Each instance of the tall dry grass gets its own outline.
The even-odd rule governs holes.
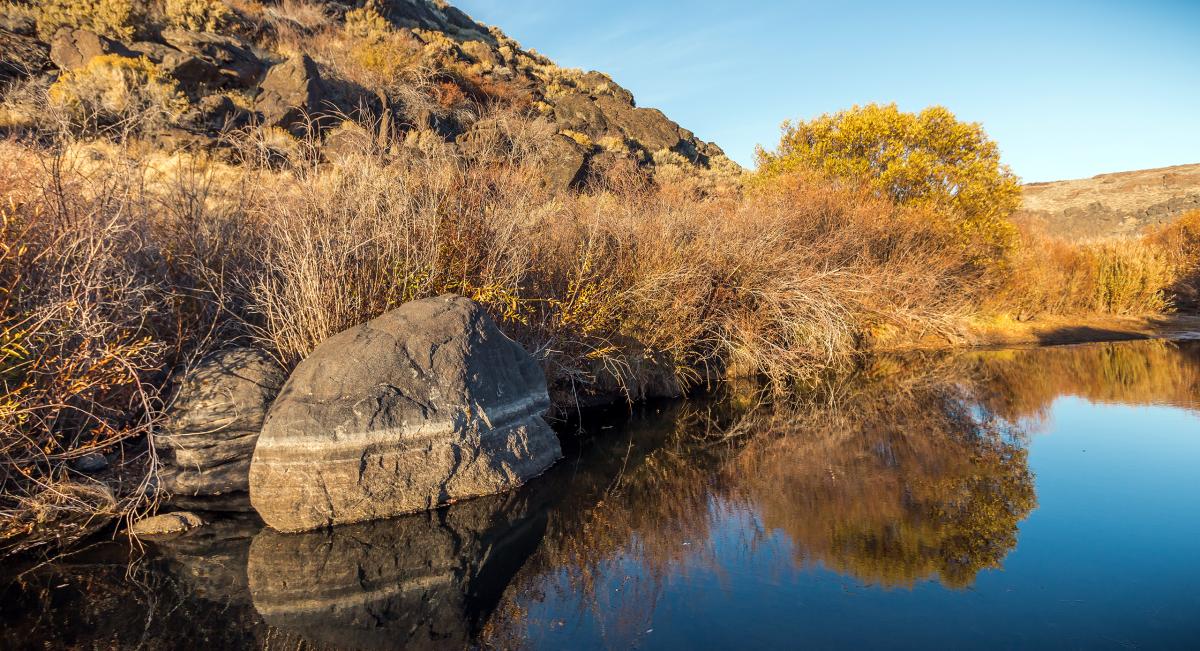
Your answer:
[[[1200,257],[1174,252],[1152,238],[1118,238],[1086,243],[1067,242],[1050,237],[1026,227],[1021,244],[1014,254],[1009,274],[1001,279],[993,296],[986,304],[987,311],[1015,313],[1026,318],[1044,314],[1073,315],[1101,314],[1134,315],[1158,314],[1172,310],[1180,303],[1181,297],[1177,283],[1187,266]]]
[[[651,179],[631,164],[593,170],[589,191],[551,191],[543,181],[554,129],[513,109],[479,105],[494,137],[474,141],[467,156],[439,141],[408,141],[374,123],[332,152],[277,130],[229,134],[225,158],[155,152],[132,136],[104,143],[75,141],[66,130],[42,144],[0,143],[0,198],[7,207],[0,236],[2,428],[0,512],[8,540],[28,534],[61,510],[37,505],[77,504],[73,486],[118,486],[104,510],[127,514],[146,502],[145,479],[153,474],[153,450],[142,443],[161,418],[174,371],[213,347],[240,341],[263,347],[291,367],[326,338],[411,300],[451,292],[473,297],[541,361],[560,401],[576,400],[673,376],[683,387],[717,377],[760,375],[778,389],[853,365],[878,342],[934,335],[952,338],[961,319],[982,310],[1135,312],[1164,310],[1188,250],[1186,235],[1078,249],[1038,239],[1004,269],[980,267],[945,215],[895,205],[866,191],[796,174],[744,191],[669,178]],[[94,451],[125,461],[98,482],[73,468],[72,462]]]

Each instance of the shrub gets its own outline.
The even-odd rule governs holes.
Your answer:
[[[1084,256],[1095,279],[1091,308],[1096,311],[1118,314],[1156,313],[1165,311],[1169,306],[1166,289],[1173,283],[1175,276],[1173,266],[1168,258],[1161,250],[1140,241],[1119,240],[1111,242],[1091,245],[1084,247]]]
[[[129,131],[137,131],[170,122],[187,108],[187,101],[173,80],[145,57],[136,59],[114,55],[103,55],[92,58],[84,68],[64,72],[48,91],[50,101],[63,110],[73,124],[85,130],[116,127]]]
[[[24,1],[0,3],[0,28],[19,33],[31,33],[36,30],[38,12],[36,8]]]
[[[81,28],[90,30],[99,34],[120,40],[130,40],[134,35],[138,22],[142,15],[141,6],[133,0],[42,0],[38,3],[37,22],[37,30],[41,40],[48,40],[61,28]]]
[[[373,4],[369,3],[366,6],[346,12],[344,19],[344,29],[347,35],[356,38],[370,40],[385,38],[389,32],[393,31],[391,23],[377,9]]]
[[[1000,260],[1015,246],[1016,230],[1007,219],[1020,205],[1019,179],[1001,162],[999,149],[978,124],[960,122],[945,107],[929,107],[918,114],[902,112],[894,105],[869,104],[802,122],[784,124],[782,138],[775,152],[758,149],[759,176],[768,177],[799,169],[814,170],[831,177],[868,185],[875,191],[903,205],[921,205],[952,212],[957,218],[960,238],[983,262]]]
[[[166,0],[165,9],[165,15],[167,20],[172,26],[194,31],[215,31],[226,25],[231,17],[231,12],[228,6],[221,0]]]
[[[1173,307],[1171,289],[1179,275],[1177,266],[1161,247],[1147,240],[1122,239],[1084,244],[1069,243],[1030,232],[1024,234],[1021,245],[1014,255],[1010,273],[990,279],[1000,286],[987,305],[989,310],[999,312],[1015,311],[1019,316],[1034,316],[1041,313],[1060,314],[1083,314],[1096,313],[1133,315],[1161,313]]]
[[[360,39],[352,45],[348,63],[355,68],[347,75],[359,79],[369,88],[386,89],[402,81],[406,73],[414,69],[420,60],[421,51],[408,39],[396,32],[383,37]]]
[[[1191,310],[1200,309],[1200,210],[1194,210],[1183,215],[1173,222],[1152,231],[1147,235],[1147,240],[1164,252],[1175,268],[1177,277],[1170,289],[1173,299],[1179,307]]]
[[[581,147],[589,151],[595,147],[595,144],[587,134],[581,132],[570,130],[563,130],[560,133],[574,141]]]

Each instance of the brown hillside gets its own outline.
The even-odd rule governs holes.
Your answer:
[[[1139,234],[1151,227],[1170,222],[1186,212],[1200,208],[1200,163],[1161,168],[1100,175],[1086,179],[1027,184],[1024,189],[1024,206],[1015,218],[1041,228],[1051,235],[1078,241]]]

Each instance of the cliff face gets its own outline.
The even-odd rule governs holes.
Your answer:
[[[183,5],[135,0],[105,0],[102,4],[18,1],[0,6],[0,93],[10,96],[0,108],[0,131],[37,132],[43,109],[29,105],[30,86],[49,91],[41,96],[59,99],[60,108],[76,110],[90,127],[137,124],[143,136],[161,141],[163,147],[220,147],[220,135],[231,129],[280,128],[302,136],[315,122],[324,141],[351,115],[383,138],[417,148],[442,143],[473,159],[513,148],[514,131],[539,134],[541,154],[559,162],[552,175],[558,184],[582,184],[589,171],[626,161],[649,172],[664,165],[695,171],[740,172],[716,145],[701,140],[657,110],[638,106],[632,94],[603,73],[566,69],[440,0],[199,0]],[[113,106],[112,95],[85,96],[116,76],[143,86],[154,83],[153,94],[131,89],[128,96],[179,94],[168,103]],[[513,116],[537,128],[512,129]],[[114,2],[130,10],[114,14],[106,5]]]
[[[1024,189],[1023,209],[1014,217],[1041,228],[1051,235],[1078,241],[1139,234],[1152,227],[1170,222],[1188,211],[1200,209],[1200,163],[1163,168],[1101,175],[1087,179],[1028,184]]]

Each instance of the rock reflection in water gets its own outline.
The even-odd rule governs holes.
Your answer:
[[[427,514],[300,534],[282,534],[266,529],[256,537],[250,551],[248,574],[254,606],[268,624],[312,642],[359,649],[428,648],[458,648],[465,647],[490,614],[512,577],[540,542],[545,528],[544,514],[526,493],[477,499]]]
[[[881,360],[816,390],[781,398],[739,384],[710,400],[661,404],[586,416],[587,436],[564,436],[565,461],[514,494],[466,502],[423,515],[292,536],[264,530],[254,516],[212,516],[210,526],[155,544],[129,567],[129,546],[117,544],[24,574],[9,585],[0,579],[0,647],[290,648],[631,647],[684,621],[711,621],[706,631],[752,626],[763,646],[787,646],[781,635],[806,627],[838,637],[780,604],[802,589],[812,609],[833,603],[858,617],[857,603],[837,601],[842,584],[875,596],[900,590],[910,608],[927,598],[931,615],[981,593],[987,570],[1010,564],[1020,525],[1037,503],[1025,446],[1047,423],[1053,402],[1068,395],[1094,402],[1200,409],[1200,343],[1146,342]],[[747,612],[797,618],[764,627]],[[836,581],[838,593],[821,592],[822,581]]]

